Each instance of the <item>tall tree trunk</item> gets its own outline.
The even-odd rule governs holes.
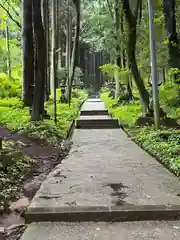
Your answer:
[[[132,87],[132,83],[131,76],[128,76],[127,79],[127,92],[128,100],[132,100],[133,98]],[[125,54],[126,54],[124,47],[122,47],[122,51],[121,62],[123,68],[126,68],[126,58]],[[124,31],[124,15],[122,10],[121,15],[121,32],[123,35]]]
[[[70,7],[69,0],[68,0],[67,9],[67,21],[66,38],[66,68],[67,72],[66,87],[65,96],[64,96],[67,102],[69,101],[69,90],[71,74],[71,51],[72,35],[72,20],[70,11]]]
[[[45,98],[47,102],[49,100],[50,90],[49,84],[50,86],[49,80],[50,82],[49,75],[49,44],[49,19],[48,15],[49,7],[49,1],[47,0],[42,0],[42,18],[45,35],[46,43],[46,55],[45,64],[46,62],[45,71]]]
[[[134,78],[134,80],[138,89],[142,101],[145,109],[148,110],[149,108],[149,94],[145,87],[144,83],[139,72],[137,65],[135,53],[136,51],[136,43],[137,35],[136,31],[138,15],[138,10],[140,6],[140,4],[139,6],[140,0],[137,0],[136,3],[137,4],[134,8],[134,9],[133,13],[130,7],[129,0],[122,0],[123,4],[123,7],[127,21],[128,25],[128,38],[127,51],[129,68],[131,71]]]
[[[35,65],[35,84],[34,93],[33,106],[31,116],[31,120],[36,121],[41,120],[43,116],[44,112],[44,105],[45,85],[45,80],[46,52],[46,47],[45,36],[41,15],[42,17],[41,8],[41,0],[33,0],[33,21],[34,33],[36,58]]]
[[[56,55],[57,67],[59,70],[60,66],[60,57],[59,59],[60,53],[59,55],[60,49],[59,51],[60,47],[60,26],[61,28],[60,23],[60,11],[59,7],[60,3],[59,0],[56,0],[56,7],[57,5],[56,12],[56,46],[58,51]]]
[[[24,103],[25,106],[32,106],[33,101],[33,97],[34,73],[34,64],[33,66],[34,60],[34,51],[33,38],[32,17],[32,1],[28,0],[23,0],[22,3],[22,73],[23,77],[22,84],[22,99]]]
[[[162,2],[166,28],[167,33],[169,37],[168,47],[169,51],[169,67],[172,68],[176,68],[180,70],[180,43],[177,31],[176,20],[176,0],[163,0]],[[179,80],[180,73],[178,73],[174,75],[174,77],[175,81],[178,86],[178,96],[177,96],[179,103],[180,101],[180,78]]]
[[[121,56],[120,41],[119,36],[120,38],[120,31],[121,27],[120,22],[121,18],[120,17],[120,2],[119,0],[115,0],[115,18],[116,34],[116,63],[119,68],[123,67],[121,65]],[[120,87],[119,76],[118,72],[115,76],[115,95],[117,99],[120,95]]]
[[[176,22],[176,1],[174,0],[163,0],[162,2],[163,6],[164,18],[165,20],[166,30],[169,37],[169,41],[168,45],[169,51],[169,64],[170,68],[176,68],[180,69],[180,47],[179,38],[177,33]]]
[[[51,71],[50,82],[51,94],[53,97],[54,93],[54,88],[57,86],[54,86],[54,78],[57,76],[53,76],[55,75],[53,74],[57,72],[56,58],[54,56],[55,51],[57,47],[56,44],[57,43],[56,40],[56,33],[57,35],[56,31],[57,27],[56,26],[56,8],[57,10],[56,2],[57,4],[56,0],[52,0],[51,11],[52,25],[51,27],[52,31],[52,35],[51,40],[52,38],[51,51]],[[55,70],[54,68],[55,66]]]
[[[74,42],[72,54],[71,59],[71,72],[69,84],[68,89],[68,99],[69,105],[71,100],[72,86],[76,67],[78,64],[78,57],[79,57],[78,53],[79,43],[80,27],[80,0],[76,0],[74,1],[76,8],[76,27],[75,31]]]

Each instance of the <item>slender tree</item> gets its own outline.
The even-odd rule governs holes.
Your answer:
[[[143,103],[146,110],[149,109],[149,94],[147,90],[146,89],[140,74],[138,68],[136,60],[136,50],[137,30],[137,24],[139,13],[140,8],[141,10],[141,0],[134,0],[133,5],[133,9],[131,6],[132,1],[130,0],[122,0],[123,6],[124,11],[128,26],[128,35],[127,52],[129,68],[130,68],[135,81],[137,87],[139,91],[141,99]]]
[[[34,56],[33,36],[32,17],[32,0],[23,0],[22,3],[22,73],[23,77],[22,84],[23,88],[22,93],[22,99],[24,103],[25,106],[32,106],[33,98],[33,94],[34,74],[33,68]]]
[[[32,111],[31,116],[31,120],[33,120],[37,121],[42,119],[44,114],[44,107],[45,87],[45,76],[46,56],[46,47],[45,34],[42,21],[41,2],[41,0],[33,0],[33,26],[34,30],[35,50],[35,72],[34,77],[35,75],[35,81],[34,94]]]
[[[71,73],[69,81],[68,90],[68,99],[69,105],[71,100],[72,86],[76,67],[78,64],[78,51],[79,43],[80,27],[80,0],[74,0],[74,2],[76,10],[76,23],[75,30],[74,43],[72,52],[71,61]]]

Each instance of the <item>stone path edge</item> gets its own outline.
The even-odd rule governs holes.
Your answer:
[[[74,131],[76,122],[75,118],[74,120],[72,120],[69,126],[68,132],[66,138],[68,140],[70,140],[72,138]],[[78,115],[81,111],[81,109],[83,105],[86,100],[87,99],[83,100],[80,102],[78,107],[79,109],[77,113],[76,117],[76,119]]]
[[[108,110],[81,110],[81,116],[85,116],[100,115],[109,115]]]
[[[164,167],[165,168],[175,176],[175,177],[180,179],[167,165],[163,163],[161,159],[155,154],[154,154],[146,148],[143,146],[144,145],[136,141],[136,138],[131,135],[130,134],[125,128],[120,125],[121,130],[125,132],[125,133],[131,140],[132,141],[139,147],[147,153],[161,164],[163,168]]]
[[[118,119],[119,128],[123,131],[125,132],[125,133],[131,140],[132,141],[138,146],[142,149],[152,157],[156,159],[162,166],[163,167],[170,171],[176,178],[177,176],[167,165],[163,163],[159,157],[151,152],[143,146],[144,145],[136,141],[136,139],[131,135],[130,134],[126,128],[124,128],[129,126],[125,125],[122,125]],[[108,111],[108,114],[114,119],[113,115]]]
[[[80,222],[85,221],[83,222],[91,221],[95,222],[100,221],[105,222],[140,221],[150,221],[173,220],[180,220],[180,205],[173,206],[153,205],[145,205],[143,206],[115,206],[107,207],[103,206],[83,207],[66,207],[44,208],[29,208],[25,214],[25,220],[27,224],[34,222],[44,222],[48,221],[57,222]]]

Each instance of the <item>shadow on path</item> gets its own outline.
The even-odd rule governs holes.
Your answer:
[[[114,191],[111,194],[113,206],[115,204],[117,206],[121,206],[126,204],[126,201],[125,203],[124,198],[126,198],[128,196],[124,191],[125,188],[129,188],[122,183],[107,183],[109,184],[105,184],[104,187],[109,187]]]

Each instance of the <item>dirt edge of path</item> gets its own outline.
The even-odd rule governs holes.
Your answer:
[[[35,139],[16,133],[11,133],[8,129],[4,127],[0,127],[0,136],[5,140],[9,140],[14,142],[18,144],[20,151],[25,155],[30,157],[36,161],[35,165],[33,167],[27,174],[23,176],[23,180],[20,186],[20,195],[18,199],[10,203],[8,211],[3,215],[0,216],[0,239],[11,240],[19,240],[26,227],[25,222],[23,216],[32,199],[38,190],[40,186],[50,172],[59,164],[61,164],[62,161],[68,154],[72,144],[70,138],[60,143],[59,147],[54,147],[48,144],[44,141],[39,139]]]

